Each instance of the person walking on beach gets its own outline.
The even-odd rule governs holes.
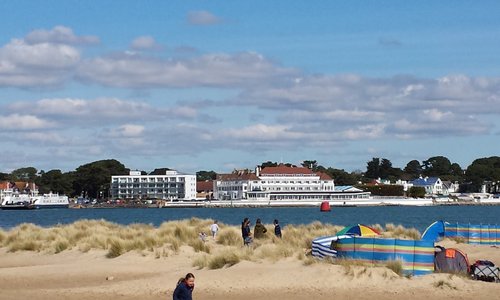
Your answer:
[[[281,227],[280,227],[278,219],[275,219],[273,223],[275,227],[274,228],[275,236],[279,238],[282,238]]]
[[[263,224],[262,225],[261,220],[259,217],[256,221],[256,224],[254,228],[254,236],[256,239],[260,239],[265,237],[265,232],[266,234],[267,230]]]
[[[251,232],[250,227],[250,223],[249,218],[244,218],[244,219],[241,226],[242,232],[242,236],[245,247],[246,246],[250,245],[252,242]]]
[[[184,278],[182,278],[178,281],[177,286],[174,291],[173,294],[173,300],[192,300],[192,293],[194,289],[194,283],[195,277],[192,273],[188,273]]]
[[[213,224],[210,226],[210,230],[212,234],[213,239],[215,240],[217,234],[219,230],[218,222],[216,219]]]

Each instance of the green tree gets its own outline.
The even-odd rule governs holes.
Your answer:
[[[368,162],[367,163],[367,168],[365,173],[365,177],[372,179],[376,179],[380,177],[380,158],[372,158],[372,160]]]
[[[324,172],[334,179],[335,185],[353,185],[357,184],[359,180],[358,179],[357,175],[353,174],[354,173],[349,173],[342,169],[337,169],[333,168],[329,168]]]
[[[197,181],[206,181],[215,180],[217,175],[217,173],[212,170],[213,171],[205,171],[204,170],[196,172]]]
[[[430,177],[441,177],[445,175],[449,175],[451,172],[451,163],[449,159],[443,156],[436,156],[429,158],[429,159],[422,162],[423,170],[423,174]]]
[[[14,181],[25,181],[34,182],[37,177],[37,169],[33,167],[23,167],[25,168],[20,168],[15,170],[11,172],[10,179]]]
[[[74,195],[73,186],[73,179],[70,173],[63,173],[59,170],[51,170],[47,172],[40,171],[40,176],[36,182],[39,187],[40,193],[46,193],[50,192],[68,195]]]
[[[411,178],[415,178],[419,177],[422,173],[422,167],[419,161],[417,160],[413,160],[409,162],[408,162],[405,168],[404,169],[404,173],[410,177]]]
[[[301,164],[302,166],[310,169],[314,171],[316,171],[318,167],[318,164],[316,160],[304,160]]]
[[[153,170],[149,175],[165,175],[167,171],[169,171],[172,169],[168,168],[157,168]]]
[[[75,193],[78,195],[85,194],[89,197],[99,197],[101,192],[104,197],[109,197],[109,192],[111,177],[113,175],[127,175],[129,171],[123,164],[116,160],[112,159],[108,160],[101,160],[86,164],[78,167],[74,173],[74,181],[73,185]]]
[[[500,156],[493,156],[486,158],[481,158],[474,160],[472,164],[468,167],[465,173],[465,177],[470,186],[468,190],[475,191],[479,191],[481,186],[485,181],[489,181],[494,182],[498,184],[500,183]]]
[[[407,195],[408,197],[419,198],[424,198],[426,193],[425,188],[423,187],[412,187],[408,190]]]
[[[0,172],[0,181],[4,181],[9,179],[9,174]]]

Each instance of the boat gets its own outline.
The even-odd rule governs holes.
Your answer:
[[[31,196],[26,194],[10,194],[12,195],[7,195],[2,198],[1,207],[1,209],[6,210],[20,210],[33,209]]]
[[[49,194],[45,194],[40,196],[35,196],[31,198],[31,202],[34,209],[58,208],[68,208],[69,206],[69,200],[67,196],[50,193]]]

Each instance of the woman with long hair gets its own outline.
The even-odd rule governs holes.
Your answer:
[[[173,300],[192,300],[192,293],[194,289],[194,283],[195,277],[192,273],[188,273],[185,277],[179,279],[179,280],[173,294]]]

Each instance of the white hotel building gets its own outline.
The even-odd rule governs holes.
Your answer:
[[[256,168],[255,173],[247,170],[243,171],[236,171],[231,174],[220,174],[214,182],[214,198],[220,200],[236,200],[241,199],[271,201],[272,200],[299,200],[310,201],[333,200],[367,199],[371,194],[352,187],[335,187],[333,179],[326,174],[319,172],[314,172],[308,168],[300,167],[290,167],[283,165],[275,167]]]
[[[181,174],[176,171],[171,170],[162,175],[141,175],[141,171],[130,171],[130,175],[120,175],[111,177],[110,195],[114,199],[153,199],[176,200],[192,200],[196,199],[196,175]]]

